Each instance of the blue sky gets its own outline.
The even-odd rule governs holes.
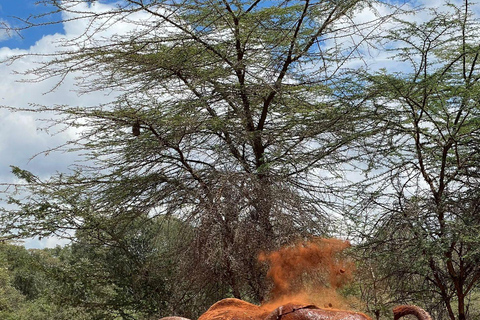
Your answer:
[[[35,16],[52,10],[52,8],[44,5],[40,5],[36,4],[37,0],[0,0],[0,20],[7,23],[12,27],[19,27],[25,24],[15,17],[26,18],[30,16]],[[63,28],[62,24],[58,23],[35,28],[32,28],[21,31],[20,35],[13,33],[6,39],[0,40],[0,46],[4,47],[26,49],[33,45],[37,41],[42,38],[45,34],[63,33]],[[54,22],[55,20],[60,18],[60,14],[53,15],[43,18],[43,21],[48,22]]]

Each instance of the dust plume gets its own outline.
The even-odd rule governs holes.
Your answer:
[[[350,246],[350,242],[336,239],[315,238],[308,242],[301,242],[291,246],[283,247],[277,251],[259,254],[259,261],[269,263],[269,269],[267,275],[273,282],[273,286],[269,299],[264,305],[267,309],[272,309],[285,303],[312,304],[322,307],[345,308],[349,304],[336,291],[350,281],[354,270],[354,264],[343,256],[342,252]]]

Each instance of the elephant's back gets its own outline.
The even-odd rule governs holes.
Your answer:
[[[265,309],[259,306],[249,303],[245,301],[233,298],[228,298],[219,301],[210,307],[205,313],[200,316],[198,320],[263,320],[268,313]]]

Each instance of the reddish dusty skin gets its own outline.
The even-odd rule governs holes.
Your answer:
[[[349,311],[319,308],[312,305],[302,305],[288,304],[281,306],[270,312],[266,309],[237,299],[225,299],[216,303],[203,314],[198,320],[371,320],[369,317],[363,314]]]
[[[372,320],[367,315],[357,312],[342,310],[319,308],[313,305],[308,305],[286,304],[279,307],[270,312],[266,308],[249,303],[238,299],[229,298],[219,301],[212,306],[197,320]],[[393,309],[394,315],[394,320],[397,320],[406,315],[414,315],[420,320],[432,320],[429,314],[424,310],[416,306],[406,305],[402,305]],[[181,317],[167,317],[159,320],[189,320]]]
[[[393,310],[394,316],[394,320],[397,320],[404,316],[408,315],[412,315],[416,316],[419,320],[432,320],[431,316],[424,310],[422,308],[412,305],[402,305],[395,307]]]
[[[342,310],[330,309],[319,308],[313,305],[298,305],[286,304],[276,309],[269,314],[265,320],[371,320],[371,318],[361,313],[349,311]]]
[[[210,307],[204,314],[200,316],[198,320],[262,320],[269,314],[268,310],[256,305],[246,302],[242,300],[232,298],[228,298],[219,301]]]

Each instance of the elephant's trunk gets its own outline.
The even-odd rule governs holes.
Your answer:
[[[416,316],[419,320],[432,320],[431,316],[424,310],[421,308],[417,306],[411,305],[401,305],[394,308],[393,309],[394,316],[394,320],[397,320],[404,316],[408,315],[412,315]]]

